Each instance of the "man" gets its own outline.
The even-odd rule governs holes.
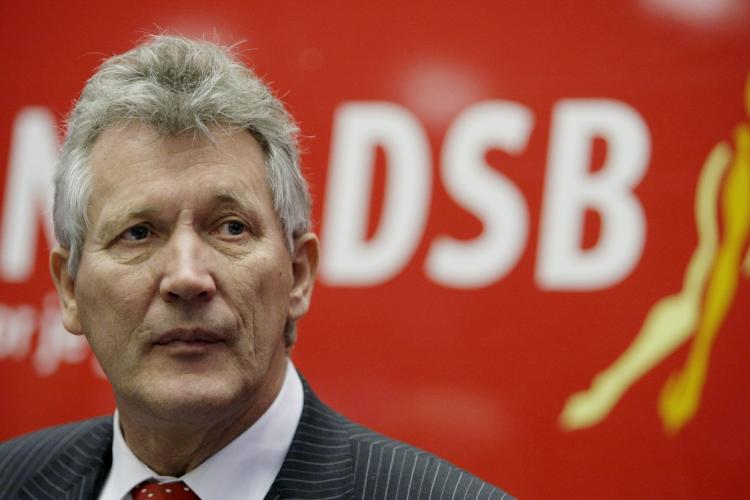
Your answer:
[[[321,403],[297,373],[288,357],[296,335],[295,323],[308,311],[318,260],[318,239],[310,231],[310,198],[298,164],[295,124],[284,108],[253,73],[220,46],[176,37],[156,36],[131,51],[107,60],[89,81],[72,112],[55,180],[54,222],[59,245],[51,254],[51,270],[62,304],[64,326],[73,334],[85,336],[113,387],[117,408],[114,418],[101,418],[42,431],[0,445],[0,498],[174,498],[183,494],[204,500],[274,498],[503,498],[504,493],[438,458],[355,425]]]

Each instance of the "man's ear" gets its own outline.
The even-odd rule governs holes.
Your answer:
[[[308,232],[296,238],[292,255],[293,286],[290,293],[289,311],[288,315],[290,319],[297,320],[304,316],[308,309],[310,304],[314,283],[317,273],[319,258],[319,242],[316,235]]]
[[[69,257],[69,251],[59,246],[52,250],[50,257],[50,271],[61,302],[63,323],[64,327],[70,332],[77,335],[84,334],[80,323],[75,296],[75,279],[69,274],[67,265]]]

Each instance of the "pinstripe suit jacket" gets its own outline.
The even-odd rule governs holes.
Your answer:
[[[348,420],[319,401],[308,385],[304,382],[304,404],[302,416],[283,466],[266,497],[267,500],[292,499],[493,499],[498,500],[512,498],[503,492],[433,455],[375,433]],[[112,420],[110,416],[47,429],[0,444],[0,499],[95,499],[102,487],[111,465]]]

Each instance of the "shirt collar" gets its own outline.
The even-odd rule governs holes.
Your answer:
[[[288,360],[283,385],[275,400],[263,415],[252,425],[227,445],[196,468],[179,478],[160,476],[145,465],[130,450],[122,435],[119,424],[119,413],[115,411],[112,450],[112,466],[99,500],[128,500],[133,487],[146,480],[155,479],[160,482],[183,481],[203,500],[223,499],[230,500],[251,500],[264,498],[280,470],[291,443],[302,413],[304,394],[301,380],[292,363]]]

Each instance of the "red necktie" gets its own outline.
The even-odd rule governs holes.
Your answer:
[[[133,500],[201,500],[185,483],[181,482],[175,482],[160,484],[152,482],[144,482],[135,487],[131,492]]]

